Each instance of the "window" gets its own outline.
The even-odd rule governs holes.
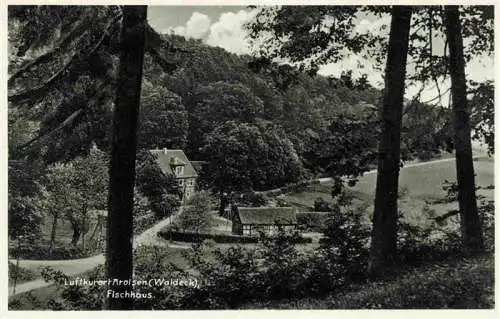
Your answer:
[[[184,167],[183,166],[180,166],[176,167],[176,175],[179,176],[183,175],[183,171]]]

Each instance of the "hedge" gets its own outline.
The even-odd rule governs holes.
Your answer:
[[[241,244],[256,243],[259,241],[259,237],[251,236],[244,236],[224,234],[197,233],[193,232],[183,232],[168,230],[161,230],[157,235],[165,239],[169,240],[185,242],[200,242],[209,239],[214,241],[217,243],[239,243]],[[312,242],[312,238],[301,237],[297,242],[297,244],[304,244]]]
[[[297,212],[297,219],[298,225],[304,227],[310,231],[314,231],[321,232],[326,224],[327,219],[329,215],[328,212]]]
[[[84,258],[90,256],[79,246],[75,247],[70,245],[64,245],[57,241],[54,246],[51,254],[49,254],[49,242],[47,241],[37,243],[29,244],[24,244],[19,247],[15,243],[9,244],[8,253],[11,258],[15,258],[19,255],[21,259],[34,260],[64,260]]]

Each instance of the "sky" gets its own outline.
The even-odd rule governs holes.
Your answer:
[[[253,18],[253,11],[244,6],[150,6],[148,12],[148,19],[151,26],[161,33],[173,33],[201,40],[208,45],[221,47],[232,53],[241,54],[250,54],[250,49],[245,38],[247,34],[242,25]],[[319,73],[323,75],[332,75],[338,77],[342,71],[352,69],[354,77],[366,73],[371,84],[379,88],[383,87],[383,73],[374,69],[371,62],[365,60],[358,56],[350,56],[337,63],[331,63],[321,67]],[[467,78],[477,81],[483,81],[487,79],[494,79],[493,57],[476,59],[467,65],[466,72]],[[390,21],[390,17],[363,16],[357,19],[357,32],[375,32],[388,35]],[[428,86],[422,94],[422,101],[428,101],[434,99],[437,95],[437,91],[434,86]],[[412,98],[421,87],[406,87],[406,98]],[[442,50],[445,42],[437,39],[433,43],[434,50]],[[444,93],[441,105],[448,105],[449,95]],[[448,80],[441,88],[442,93],[450,85]],[[408,66],[408,72],[412,71],[412,66]],[[363,68],[359,67],[364,64]]]

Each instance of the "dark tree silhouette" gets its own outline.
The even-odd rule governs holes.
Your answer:
[[[393,6],[392,11],[392,17],[386,66],[385,84],[382,113],[382,124],[379,142],[378,168],[371,248],[370,253],[369,271],[373,274],[379,273],[385,265],[390,264],[394,259],[397,252],[397,231],[398,209],[397,205],[398,183],[400,164],[400,142],[402,119],[403,100],[404,96],[407,55],[409,43],[409,35],[412,7],[404,6]]]
[[[113,279],[132,279],[133,265],[132,255],[133,225],[133,207],[137,132],[144,53],[147,6],[124,6],[121,33],[119,68],[113,124],[113,134],[110,167],[110,180],[107,233],[107,277]],[[107,303],[107,309],[130,309],[133,305],[133,298],[108,298]],[[123,285],[110,287],[117,293],[122,293],[129,288]]]
[[[480,221],[478,214],[475,190],[474,170],[471,143],[470,113],[467,100],[467,90],[465,73],[464,50],[458,6],[445,6],[446,28],[447,39],[449,44],[450,56],[449,60],[451,76],[451,90],[454,128],[455,132],[454,137],[454,141],[456,153],[456,166],[458,186],[458,196],[462,236],[465,251],[469,253],[474,253],[483,250],[483,240]]]

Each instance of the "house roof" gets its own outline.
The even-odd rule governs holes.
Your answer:
[[[297,224],[296,212],[294,208],[290,207],[236,207],[242,224],[265,225],[285,224]]]
[[[175,175],[172,169],[172,165],[180,165],[184,166],[183,174],[176,178],[192,178],[198,176],[195,169],[182,150],[163,149],[161,150],[152,150],[150,151],[156,158],[161,170],[165,174],[173,174]]]

